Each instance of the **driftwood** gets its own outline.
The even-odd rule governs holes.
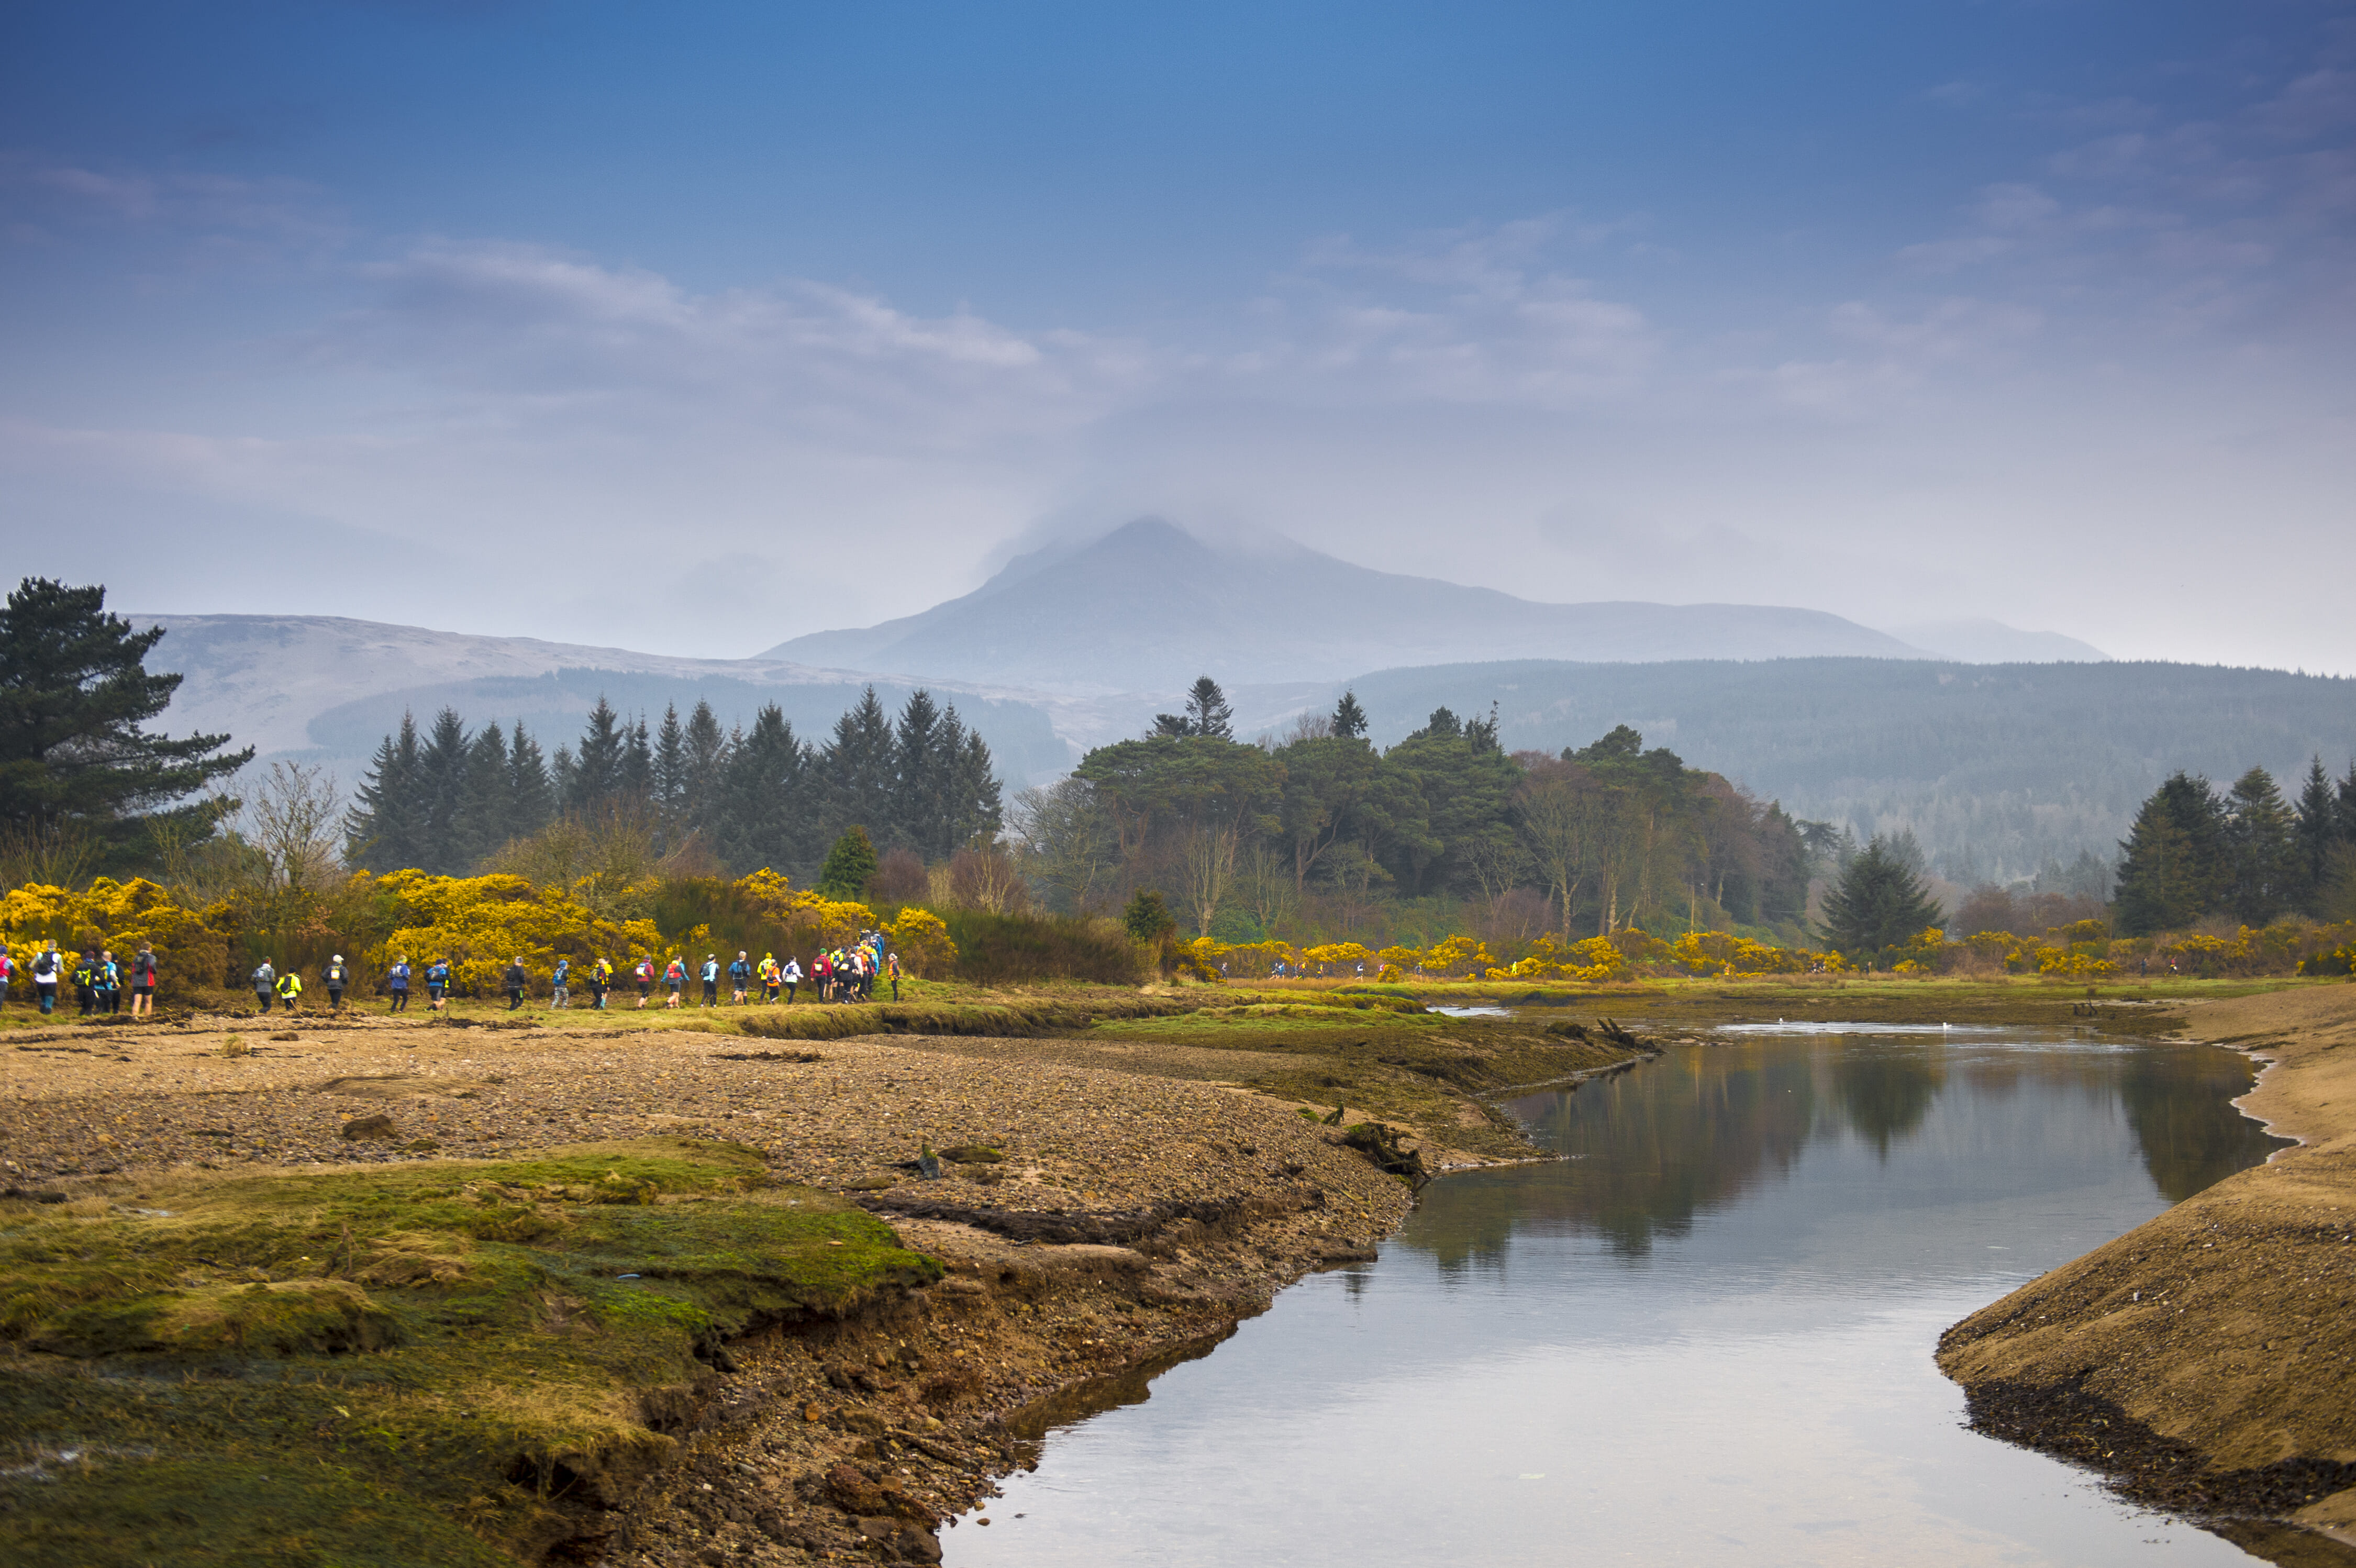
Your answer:
[[[1343,1145],[1359,1151],[1384,1172],[1406,1177],[1418,1191],[1431,1179],[1431,1173],[1425,1167],[1420,1151],[1405,1148],[1395,1131],[1382,1122],[1371,1122],[1352,1125],[1343,1140]]]

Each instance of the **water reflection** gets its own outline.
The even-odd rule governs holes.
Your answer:
[[[2229,1103],[2254,1081],[2247,1059],[2224,1050],[2095,1040],[2078,1035],[1917,1030],[1867,1035],[1854,1026],[1729,1031],[1727,1043],[1677,1053],[1654,1067],[1531,1096],[1514,1105],[1547,1145],[1571,1156],[1570,1167],[1548,1182],[1501,1181],[1491,1172],[1453,1178],[1429,1190],[1419,1221],[1401,1238],[1451,1271],[1500,1259],[1517,1230],[1598,1235],[1621,1257],[1642,1258],[1661,1240],[1687,1234],[1695,1219],[1789,1172],[1812,1143],[1853,1139],[1881,1161],[1922,1132],[1942,1095],[1954,1087],[1992,1107],[2032,1086],[2076,1118],[2124,1117],[2158,1194],[2176,1202],[2283,1146]]]
[[[2228,1052],[2061,1036],[1815,1033],[1744,1036],[1517,1104],[1566,1161],[1455,1176],[1436,1183],[1377,1263],[1303,1282],[1213,1354],[1156,1378],[1151,1398],[1050,1433],[1038,1473],[1010,1477],[989,1530],[958,1529],[944,1539],[955,1568],[1205,1568],[1245,1562],[1376,1568],[1530,1562],[1787,1564],[2223,1565],[2248,1561],[2228,1541],[2166,1519],[2129,1512],[2066,1466],[1971,1434],[1931,1353],[1940,1328],[2275,1146],[2226,1103],[2248,1085],[2248,1067]]]

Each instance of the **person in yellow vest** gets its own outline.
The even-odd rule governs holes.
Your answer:
[[[291,968],[280,976],[276,983],[276,991],[282,1006],[289,1013],[297,1012],[299,999],[303,987],[299,975]]]

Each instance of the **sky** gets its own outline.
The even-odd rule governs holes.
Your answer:
[[[21,0],[0,10],[0,545],[22,573],[106,582],[112,605],[149,612],[314,613],[723,658],[916,610],[974,586],[1018,549],[1151,513],[1228,538],[1270,531],[1364,564],[1566,602],[1612,598],[1804,605],[1884,628],[1980,617],[2083,637],[2115,654],[2356,673],[2356,0],[1544,4],[1087,4],[171,3]]]

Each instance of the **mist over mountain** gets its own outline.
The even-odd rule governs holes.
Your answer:
[[[829,631],[790,639],[760,657],[809,664],[1012,683],[1058,693],[1173,692],[1205,671],[1226,682],[1334,679],[1372,668],[1515,657],[1627,662],[1696,658],[1750,660],[1815,656],[1920,657],[1922,649],[1824,611],[1745,605],[1542,604],[1484,588],[1374,571],[1278,539],[1223,549],[1159,519],[1144,518],[1083,544],[1053,546],[1016,559],[974,592],[917,614],[862,629]]]

